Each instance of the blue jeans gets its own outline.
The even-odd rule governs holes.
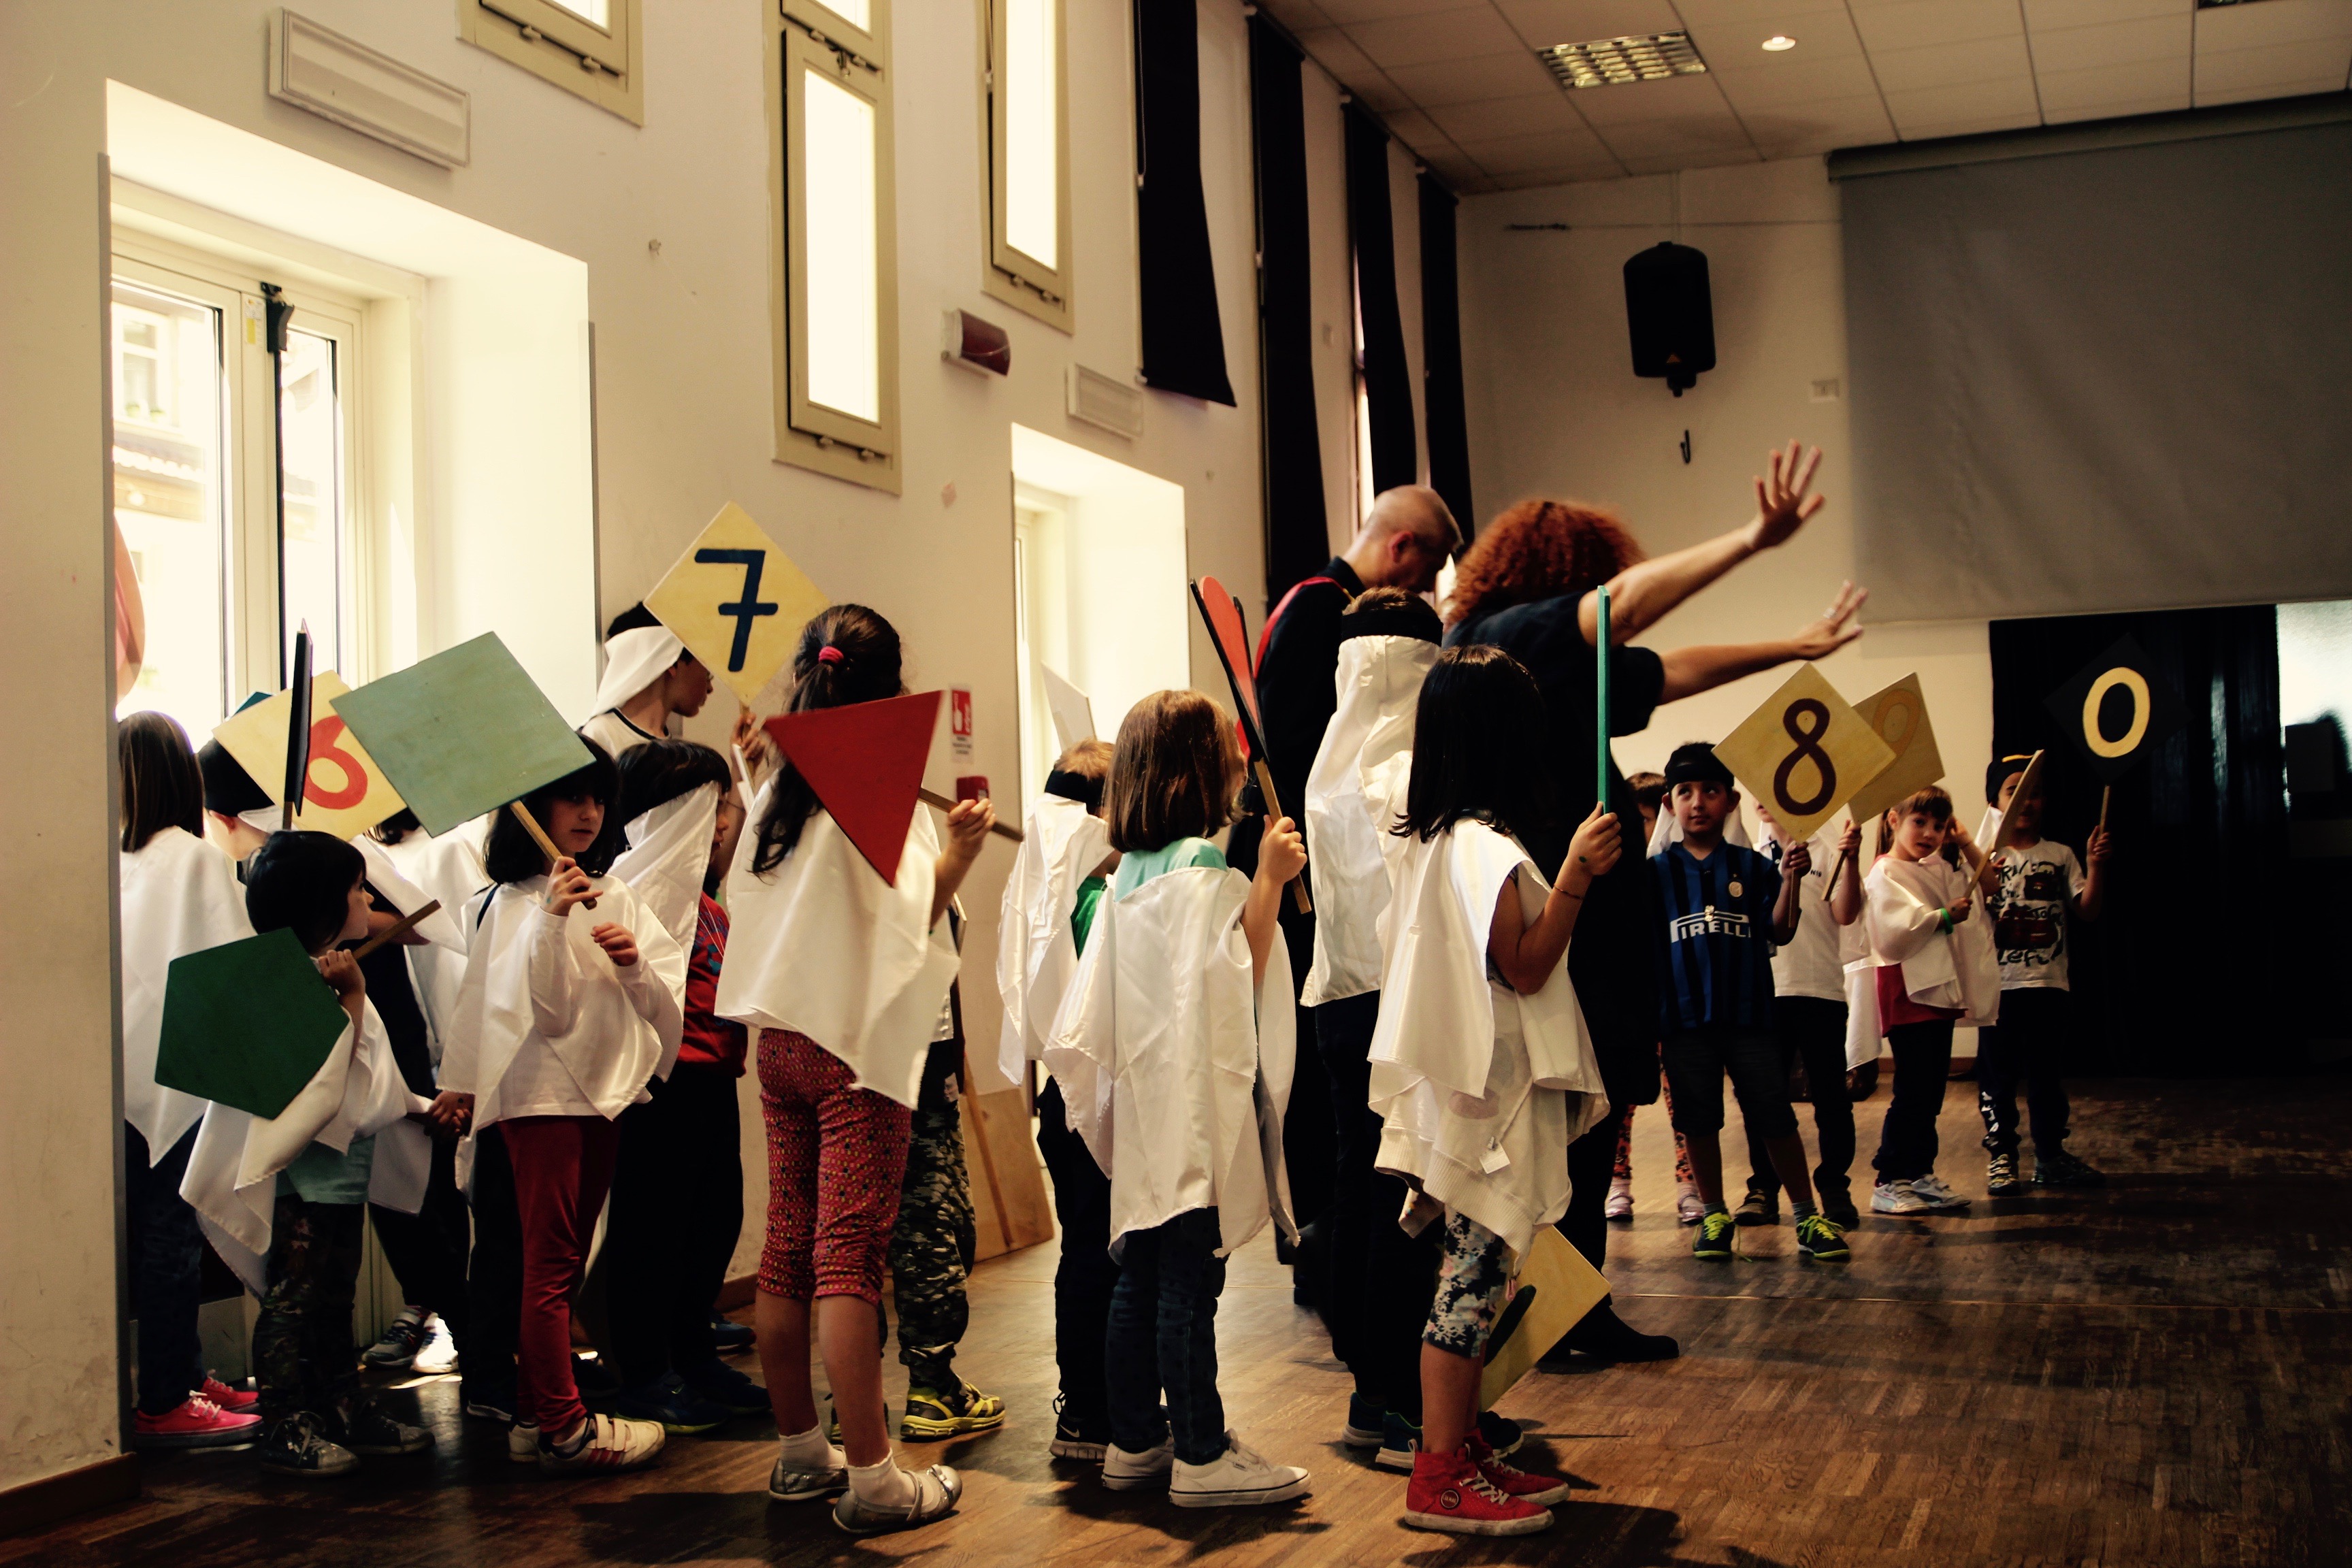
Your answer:
[[[1129,1233],[1122,1240],[1118,1283],[1112,1293],[1107,1335],[1105,1369],[1112,1441],[1129,1453],[1150,1451],[1172,1431],[1175,1458],[1189,1464],[1209,1464],[1227,1448],[1223,1405],[1216,1386],[1215,1312],[1227,1266],[1215,1253],[1220,1235],[1215,1209],[1190,1211],[1153,1229]]]
[[[194,1127],[151,1168],[149,1148],[142,1133],[126,1123],[124,1132],[126,1173],[125,1197],[132,1314],[138,1322],[138,1409],[151,1415],[163,1415],[182,1404],[204,1380],[198,1325],[202,1260],[205,1245],[195,1213],[178,1193],[197,1131]]]

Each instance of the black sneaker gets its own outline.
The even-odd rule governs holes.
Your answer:
[[[404,1309],[380,1339],[362,1352],[360,1359],[363,1367],[408,1368],[427,1338],[425,1310],[411,1305]]]
[[[1780,1212],[1777,1194],[1750,1187],[1732,1215],[1733,1222],[1739,1226],[1777,1226],[1780,1221]]]
[[[945,1392],[920,1385],[910,1385],[899,1428],[899,1437],[908,1442],[935,1442],[993,1430],[1003,1426],[1007,1410],[1003,1399],[960,1382],[956,1389]]]
[[[2103,1186],[2106,1181],[2104,1174],[2077,1157],[2062,1149],[2051,1154],[2036,1153],[2034,1185],[2073,1188],[2088,1188]]]
[[[326,1427],[342,1447],[358,1455],[400,1455],[418,1452],[431,1446],[431,1436],[425,1429],[396,1421],[372,1397],[345,1400]]]
[[[1796,1236],[1801,1256],[1814,1262],[1837,1263],[1848,1261],[1851,1256],[1843,1228],[1823,1215],[1817,1213],[1801,1215],[1796,1224]]]
[[[487,1377],[467,1377],[461,1380],[460,1398],[464,1415],[510,1427],[516,1423],[517,1385],[511,1379],[494,1381]]]
[[[1694,1237],[1692,1255],[1696,1259],[1714,1261],[1730,1260],[1734,1256],[1734,1223],[1729,1214],[1717,1210],[1710,1210],[1700,1222]]]
[[[1820,1194],[1820,1212],[1843,1230],[1851,1231],[1859,1226],[1861,1216],[1849,1193],[1843,1192],[1832,1193],[1825,1190]]]
[[[260,1466],[269,1473],[307,1479],[341,1476],[355,1469],[359,1462],[353,1453],[320,1435],[319,1418],[309,1413],[301,1413],[269,1425],[259,1446]]]
[[[1478,1436],[1488,1445],[1494,1458],[1503,1458],[1516,1452],[1524,1443],[1524,1427],[1518,1421],[1497,1414],[1490,1409],[1479,1412],[1476,1423]]]
[[[1053,1458],[1097,1463],[1103,1459],[1109,1440],[1107,1414],[1091,1422],[1073,1415],[1066,1407],[1067,1395],[1057,1394],[1055,1402],[1055,1431],[1048,1450]],[[1372,1439],[1375,1447],[1379,1439],[1376,1434]]]
[[[2012,1152],[1996,1152],[1990,1154],[1988,1163],[1987,1194],[1990,1198],[2008,1198],[2021,1195],[2026,1189],[2026,1183],[2019,1173],[2016,1156]]]
[[[722,1354],[732,1354],[752,1350],[756,1342],[755,1330],[750,1325],[737,1322],[722,1315],[713,1312],[711,1327],[713,1342],[718,1352]]]

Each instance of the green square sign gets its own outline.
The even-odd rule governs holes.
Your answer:
[[[156,1070],[157,1083],[265,1118],[275,1118],[314,1077],[352,1020],[290,930],[280,929],[177,958],[170,964]]]

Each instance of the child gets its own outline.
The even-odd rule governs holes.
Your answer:
[[[201,1363],[198,1322],[203,1237],[195,1212],[179,1193],[205,1102],[157,1084],[153,1077],[171,960],[252,935],[233,862],[205,838],[205,784],[185,735],[175,721],[162,713],[140,712],[122,720],[117,731],[122,811],[120,871],[125,1185],[131,1311],[138,1322],[138,1381],[131,1446],[140,1448],[212,1447],[253,1441],[261,1419],[251,1408],[258,1397],[212,1379]]]
[[[1004,1076],[1017,1083],[1028,1081],[1030,1062],[1042,1059],[1045,1038],[1087,942],[1096,910],[1108,886],[1105,868],[1117,865],[1102,815],[1103,792],[1112,756],[1110,743],[1091,738],[1070,746],[1056,761],[1024,825],[1024,837],[1002,900],[997,976],[1006,1012],[999,1046]],[[1052,1184],[1058,1231],[1055,1291],[1055,1340],[1059,1387],[1050,1453],[1055,1458],[1100,1462],[1110,1436],[1103,1350],[1118,1267],[1109,1255],[1110,1184],[1069,1122],[1059,1081],[1049,1077],[1035,1100],[1038,1148]]]
[[[475,1138],[495,1130],[511,1184],[520,1237],[482,1237],[489,1245],[519,1247],[521,1289],[510,1457],[551,1473],[606,1472],[650,1463],[665,1441],[660,1425],[588,1413],[581,1402],[572,1370],[571,1299],[580,1283],[597,1216],[609,1189],[621,1134],[615,1119],[672,1069],[680,1045],[686,954],[628,885],[605,874],[620,844],[615,766],[602,747],[589,741],[589,763],[524,797],[523,804],[561,851],[553,866],[512,812],[499,814],[488,833],[485,864],[494,884],[467,906],[470,954],[441,1087],[470,1097]]]
[[[1664,1067],[1674,1089],[1674,1124],[1687,1136],[1696,1182],[1706,1209],[1694,1237],[1693,1257],[1721,1261],[1734,1257],[1734,1226],[1723,1200],[1720,1142],[1723,1079],[1728,1072],[1750,1135],[1760,1136],[1790,1196],[1800,1255],[1817,1262],[1843,1262],[1851,1256],[1843,1228],[1816,1209],[1773,1021],[1773,990],[1768,942],[1789,943],[1803,917],[1798,892],[1811,859],[1804,845],[1792,846],[1780,869],[1752,848],[1725,841],[1725,824],[1738,810],[1738,796],[1728,769],[1703,742],[1677,747],[1664,770],[1678,837],[1650,858],[1662,912],[1657,946]]]
[[[1395,892],[1382,920],[1382,1002],[1370,1055],[1370,1095],[1384,1123],[1378,1163],[1416,1189],[1411,1215],[1443,1205],[1443,1261],[1421,1339],[1422,1446],[1412,1457],[1404,1521],[1416,1528],[1458,1533],[1521,1535],[1547,1528],[1569,1485],[1507,1464],[1480,1433],[1478,1392],[1485,1352],[1510,1278],[1538,1231],[1567,1212],[1567,1146],[1606,1115],[1607,1094],[1564,963],[1585,891],[1620,856],[1617,821],[1596,807],[1570,838],[1558,885],[1547,888],[1517,835],[1538,831],[1549,817],[1538,739],[1546,730],[1542,701],[1528,671],[1500,648],[1475,645],[1443,653],[1419,691],[1409,791],[1391,843]]]
[[[1634,1212],[1631,1184],[1631,1142],[1634,1115],[1639,1107],[1629,1103],[1622,1110],[1610,1193],[1604,1205],[1605,1217],[1613,1222],[1630,1225]],[[1697,1194],[1690,1164],[1686,1137],[1678,1131],[1673,1132],[1678,1224],[1695,1226],[1705,1217],[1705,1205]],[[1644,771],[1627,777],[1642,822],[1642,843],[1646,846],[1656,833],[1665,791],[1664,774]],[[1671,1088],[1665,1084],[1661,1064],[1661,1087],[1670,1121],[1673,1114]]]
[[[1773,1026],[1780,1045],[1783,1078],[1801,1062],[1806,1075],[1820,1157],[1813,1175],[1823,1214],[1850,1230],[1860,1219],[1850,1194],[1849,1172],[1856,1146],[1852,1101],[1846,1090],[1847,1017],[1844,963],[1863,954],[1860,927],[1837,921],[1835,909],[1858,910],[1860,899],[1859,828],[1851,821],[1834,840],[1824,829],[1801,843],[1808,867],[1799,880],[1798,905],[1806,912],[1792,941],[1773,951]],[[1764,1143],[1752,1125],[1747,1129],[1750,1169],[1745,1198],[1733,1215],[1738,1226],[1778,1224],[1780,1183]],[[1789,867],[1796,846],[1760,801],[1758,809],[1766,837],[1766,852],[1777,866]],[[1833,867],[1839,879],[1833,889],[1828,880]]]
[[[234,861],[241,864],[267,840],[269,832],[247,820],[247,813],[276,809],[268,795],[216,741],[208,741],[195,752],[203,780],[204,837]]]
[[[686,650],[681,640],[639,603],[613,619],[606,632],[604,672],[594,700],[594,712],[579,732],[616,758],[650,741],[671,737],[672,718],[691,718],[700,711],[715,686],[710,673],[697,657]]]
[[[1988,1195],[2016,1196],[2025,1188],[2016,1164],[2020,1140],[2015,1091],[2021,1079],[2026,1083],[2035,1152],[2034,1185],[2087,1187],[2104,1184],[2103,1174],[2064,1149],[2070,1110],[2060,1070],[2071,1019],[2067,926],[2069,918],[2096,921],[2103,904],[2110,837],[2104,827],[2093,827],[2085,846],[2086,869],[2068,847],[2041,837],[2042,790],[2016,794],[2028,759],[2010,756],[1988,769],[1988,794],[2010,825],[2010,844],[1993,855],[1999,890],[1990,897],[2000,974],[2000,1024],[1979,1034],[1979,1107],[1989,1152]]]
[[[619,758],[617,818],[627,825],[628,848],[612,867],[688,952],[681,1043],[672,1073],[647,1085],[647,1097],[622,1110],[602,1262],[608,1336],[623,1392],[614,1407],[624,1417],[657,1422],[672,1434],[708,1430],[730,1417],[766,1410],[765,1391],[719,1359],[710,1315],[742,1228],[742,1184],[737,1086],[747,1061],[746,1030],[713,1012],[729,930],[728,912],[713,899],[739,839],[744,816],[725,758],[709,746],[659,738],[633,747]]]
[[[1167,1485],[1171,1501],[1190,1508],[1286,1501],[1307,1491],[1307,1471],[1267,1462],[1227,1428],[1215,1381],[1214,1317],[1229,1256],[1278,1212],[1286,1230],[1280,1132],[1293,1051],[1291,993],[1276,910],[1286,885],[1304,866],[1303,840],[1288,817],[1267,825],[1254,879],[1231,870],[1207,837],[1231,821],[1243,766],[1233,726],[1205,696],[1171,689],[1143,698],[1122,721],[1105,791],[1111,845],[1123,855],[1045,1056],[1063,1088],[1069,1115],[1111,1181],[1110,1245],[1119,1262],[1105,1348],[1110,1435],[1101,1478],[1114,1490]]]
[[[397,1421],[360,1391],[351,1329],[373,1169],[375,1117],[367,1115],[340,1150],[322,1133],[278,1173],[267,1266],[267,1286],[251,1339],[265,1428],[259,1462],[272,1473],[310,1479],[348,1473],[360,1454],[396,1455],[419,1451],[431,1444],[426,1431]],[[381,1021],[369,1003],[360,963],[337,944],[363,938],[370,930],[371,903],[361,851],[330,835],[298,831],[275,834],[250,858],[245,902],[257,932],[289,928],[304,945],[362,1037],[373,1039],[366,1068],[404,1089]]]
[[[1895,1057],[1895,1088],[1874,1163],[1879,1175],[1872,1201],[1872,1212],[1909,1217],[1968,1206],[1933,1176],[1938,1144],[1937,1123],[1948,1072],[1954,1025],[1968,1015],[1990,1023],[1998,1015],[1997,972],[1983,922],[1970,922],[1975,893],[1990,879],[1985,856],[1953,816],[1949,796],[1939,787],[1929,785],[1890,808],[1891,836],[1882,827],[1881,852],[1864,882],[1864,919],[1880,1024]],[[1966,869],[1954,864],[1947,847],[1962,858]]]
[[[1409,1236],[1392,1222],[1409,1196],[1403,1181],[1375,1167],[1383,1123],[1370,1103],[1370,1054],[1381,1009],[1381,918],[1391,899],[1386,853],[1413,760],[1414,711],[1425,676],[1438,659],[1443,623],[1425,599],[1393,585],[1370,587],[1349,603],[1340,617],[1336,708],[1307,776],[1303,812],[1315,858],[1314,958],[1299,1000],[1314,1018],[1315,1044],[1330,1083],[1337,1146],[1337,1174],[1326,1219],[1332,1283],[1321,1308],[1335,1354],[1349,1370],[1354,1384],[1341,1442],[1394,1468],[1410,1468],[1422,1428],[1420,1342],[1436,1279],[1435,1235]]]
[[[759,1351],[781,1441],[768,1491],[776,1501],[815,1500],[839,1492],[834,1516],[844,1530],[862,1534],[921,1526],[952,1511],[961,1493],[961,1478],[946,1465],[909,1473],[893,1461],[882,1400],[879,1330],[881,1274],[898,1214],[911,1117],[931,1036],[958,963],[943,919],[995,817],[986,800],[961,802],[948,816],[949,844],[942,849],[927,807],[916,806],[893,882],[885,882],[852,845],[798,769],[784,761],[767,777],[752,805],[756,833],[739,847],[727,883],[734,928],[713,1011],[759,1029],[758,1063],[770,1163],[769,1213],[756,1302]],[[901,640],[887,620],[863,605],[836,605],[809,620],[793,652],[791,711],[810,711],[887,699],[901,694]],[[822,1350],[844,1441],[835,1448],[820,1426],[809,1373],[812,1328]]]

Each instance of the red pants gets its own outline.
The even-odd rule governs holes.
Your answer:
[[[802,1302],[826,1296],[853,1296],[878,1306],[887,1247],[898,1219],[909,1138],[911,1110],[871,1090],[855,1088],[850,1068],[804,1035],[767,1028],[759,1037],[757,1064],[769,1154],[770,1189],[767,1231],[759,1270],[760,1289]]]
[[[499,1123],[511,1163],[522,1240],[522,1286],[518,1352],[517,1419],[533,1421],[551,1439],[572,1429],[587,1415],[572,1379],[572,1299],[582,1281],[595,1224],[610,1186],[620,1139],[617,1124],[594,1115],[524,1117]]]

